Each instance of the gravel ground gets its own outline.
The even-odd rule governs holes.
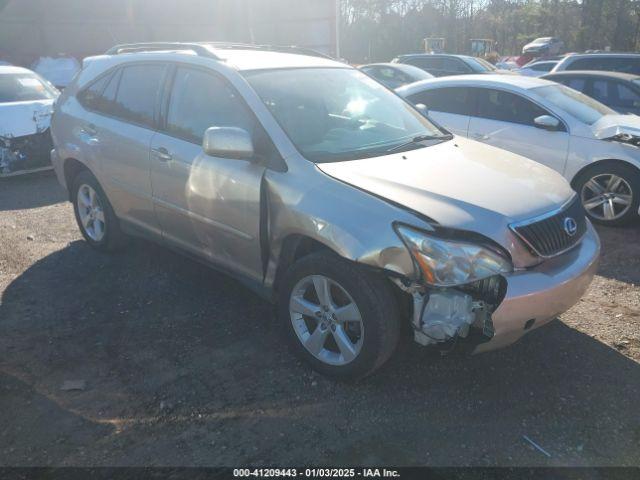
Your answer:
[[[0,465],[156,465],[189,465],[304,464],[477,465],[640,465],[640,229],[600,230],[604,252],[600,272],[584,299],[558,320],[533,332],[511,348],[474,357],[453,354],[444,357],[406,341],[384,370],[356,385],[336,383],[315,374],[286,351],[273,320],[273,308],[231,279],[157,246],[137,240],[123,253],[108,256],[94,252],[80,238],[69,203],[51,174],[0,181]],[[526,444],[524,434],[545,448],[550,458]]]

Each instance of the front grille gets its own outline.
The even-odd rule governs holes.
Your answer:
[[[578,196],[575,196],[572,201],[558,212],[552,212],[545,216],[511,225],[512,230],[518,235],[535,254],[544,257],[550,257],[561,253],[569,249],[578,243],[586,231],[587,223],[584,211]],[[566,219],[573,219],[575,223],[575,234],[569,235],[571,222]]]

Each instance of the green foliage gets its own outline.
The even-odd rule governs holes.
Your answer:
[[[564,40],[567,52],[609,48],[615,51],[628,51],[637,49],[640,42],[640,0],[341,0],[341,43],[343,56],[354,62],[379,61],[389,60],[398,54],[423,51],[422,39],[426,37],[442,37],[446,39],[446,50],[451,53],[469,53],[471,38],[495,39],[497,52],[504,55],[518,55],[525,44],[537,37],[554,36]]]

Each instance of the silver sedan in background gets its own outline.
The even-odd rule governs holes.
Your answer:
[[[589,97],[568,87],[546,80],[522,76],[474,75],[427,80],[400,88],[396,91],[413,103],[424,105],[430,117],[454,133],[525,156],[561,173],[579,194],[583,205],[591,219],[605,225],[615,226],[637,221],[640,207],[640,117],[633,115],[620,115],[608,107]]]

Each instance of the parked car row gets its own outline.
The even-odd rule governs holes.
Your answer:
[[[398,93],[413,103],[425,105],[433,119],[454,133],[525,156],[551,168],[562,174],[579,194],[586,212],[593,221],[607,225],[622,225],[638,219],[640,203],[640,152],[637,146],[640,141],[640,117],[633,115],[620,115],[608,107],[585,95],[565,86],[547,80],[515,76],[463,76],[422,81],[397,89]]]
[[[497,74],[422,80],[403,92],[412,101],[432,88],[465,88],[483,81],[486,92],[467,91],[448,97],[458,110],[438,113],[433,98],[425,99],[446,128],[361,71],[330,59],[254,46],[172,43],[122,45],[89,60],[58,100],[52,122],[54,145],[52,160],[60,183],[67,189],[81,233],[92,247],[106,252],[123,246],[127,235],[141,235],[181,251],[233,275],[277,305],[278,319],[294,352],[320,372],[339,378],[360,378],[375,371],[391,356],[407,323],[417,343],[447,349],[457,345],[478,353],[508,345],[572,307],[586,290],[597,268],[600,243],[580,204],[586,200],[598,206],[613,204],[617,221],[627,217],[620,206],[638,201],[610,172],[626,173],[615,170],[593,173],[579,196],[554,169],[569,173],[556,149],[583,154],[583,162],[564,157],[573,172],[592,158],[582,150],[598,150],[614,132],[609,128],[608,109],[598,104],[582,107],[582,95],[550,82],[514,76],[520,83],[517,89]],[[553,158],[533,161],[507,151],[522,138],[503,139],[499,132],[514,123],[557,138],[539,137],[538,144]],[[485,144],[467,139],[470,131],[489,137]],[[495,124],[476,122],[476,108]],[[586,117],[582,123],[567,114],[573,108]],[[525,99],[531,103],[525,115],[516,109]],[[608,143],[626,151],[622,138]]]

